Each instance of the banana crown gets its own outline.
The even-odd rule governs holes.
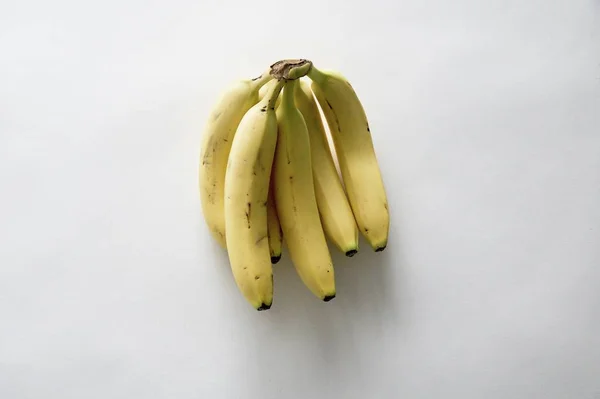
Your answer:
[[[308,60],[304,59],[291,59],[279,61],[271,65],[270,74],[274,77],[278,79],[290,80],[294,80],[304,76],[309,72],[312,67],[312,62]]]

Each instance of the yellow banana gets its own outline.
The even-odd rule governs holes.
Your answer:
[[[306,75],[312,64],[309,60],[302,59],[280,60],[270,66],[268,70],[255,79],[237,82],[224,93],[213,108],[204,130],[201,147],[201,155],[199,173],[199,184],[202,209],[205,220],[213,236],[222,247],[226,249],[226,242],[224,208],[224,184],[227,161],[236,130],[242,118],[249,109],[259,101],[259,90],[268,82],[274,78],[281,79],[296,79]]]
[[[267,84],[260,88],[259,93],[259,100],[263,99],[268,90],[269,86],[269,84]],[[281,102],[281,96],[278,96],[276,101],[275,108],[276,109],[278,108]]]
[[[310,140],[310,148],[316,199],[323,228],[327,236],[342,252],[351,257],[358,252],[358,231],[352,210],[337,172],[317,104],[313,96],[309,83],[300,81],[296,94],[296,104],[305,119]]]
[[[210,114],[203,133],[199,173],[199,184],[201,201],[204,218],[213,236],[222,247],[226,247],[224,208],[224,186],[226,167],[236,129],[246,112],[259,101],[258,94],[260,88],[266,83],[273,78],[268,71],[257,78],[250,80],[244,80],[236,83],[223,94],[214,107]]]
[[[382,251],[387,247],[389,228],[389,215],[387,198],[381,174],[375,153],[367,118],[362,105],[356,93],[346,78],[336,71],[321,71],[313,66],[308,73],[309,78],[313,81],[311,87],[326,117],[335,147],[345,188],[357,223],[361,232],[375,251]]]
[[[293,80],[285,83],[281,104],[277,109],[278,135],[273,174],[276,206],[285,241],[292,261],[301,279],[314,295],[325,301],[333,299],[336,295],[334,271],[329,251],[320,220],[316,201],[311,163],[310,141],[304,119],[295,104],[295,92],[297,81]]]
[[[270,186],[267,207],[268,235],[271,260],[271,264],[276,264],[280,261],[282,253],[282,232],[275,204],[273,186]]]
[[[271,308],[273,296],[273,278],[268,236],[267,207],[270,178],[277,138],[277,121],[274,107],[275,101],[283,86],[283,81],[271,86],[270,90],[260,102],[252,107],[243,117],[234,136],[226,170],[224,191],[225,233],[230,263],[235,280],[245,299],[258,310],[265,310]]]

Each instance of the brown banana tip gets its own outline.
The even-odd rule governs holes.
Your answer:
[[[350,257],[352,257],[357,254],[358,251],[355,249],[351,249],[353,250],[350,250],[346,252],[345,251],[345,256]]]
[[[262,311],[267,310],[271,308],[271,304],[262,303],[257,309],[258,311]]]
[[[381,252],[386,249],[387,245],[388,244],[375,248],[375,252]]]
[[[273,264],[277,264],[281,259],[281,255],[276,255],[278,256],[271,256],[271,263]]]
[[[330,295],[328,295],[323,298],[324,303],[325,302],[328,302],[335,298],[336,295],[334,294]]]

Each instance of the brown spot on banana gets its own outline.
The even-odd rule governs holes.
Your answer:
[[[295,197],[293,193],[293,191],[292,189],[291,196],[292,208],[294,212],[295,212],[297,208],[296,209],[295,201]]]
[[[205,151],[204,155],[203,156],[203,161],[202,163],[203,165],[208,164],[210,165],[211,161],[211,153],[209,151]]]
[[[204,189],[207,195],[207,200],[208,198],[209,203],[214,205],[215,203],[215,199],[214,197],[216,193],[212,190],[208,188],[206,188]]]
[[[336,113],[331,105],[327,99],[326,102],[331,111],[331,112],[334,117],[335,122],[336,126],[338,132],[341,133],[341,128],[339,122],[339,120]]]
[[[247,221],[247,226],[249,230],[251,228],[251,224],[250,220],[251,216],[251,204],[249,201],[247,204],[247,211],[246,209],[245,214]]]

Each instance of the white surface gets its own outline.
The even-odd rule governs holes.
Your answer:
[[[600,2],[578,0],[478,1],[330,2],[326,5],[240,2],[108,0],[95,2],[39,1],[2,2],[0,15],[0,398],[495,398],[600,398]],[[268,312],[254,312],[237,292],[224,253],[211,240],[201,218],[196,182],[199,139],[204,120],[218,93],[234,79],[257,75],[271,62],[285,57],[306,57],[323,67],[342,70],[357,89],[367,110],[388,191],[392,217],[391,243],[382,255],[364,251],[351,260],[334,253],[339,297],[327,305],[318,301],[303,287],[287,259],[275,269],[275,306]]]

